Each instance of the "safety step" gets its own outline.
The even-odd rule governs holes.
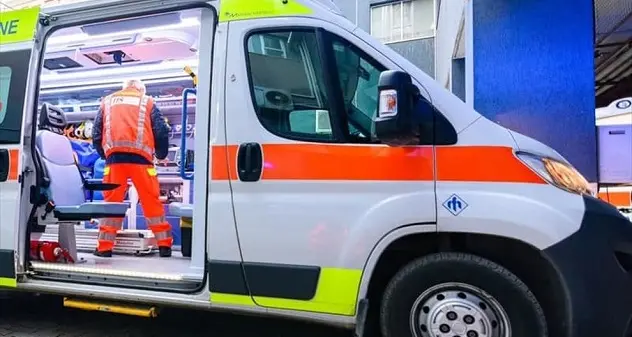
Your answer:
[[[157,317],[159,312],[157,307],[153,306],[131,304],[127,304],[103,301],[91,300],[65,297],[63,301],[64,307],[90,311],[98,311],[118,314],[151,318]]]
[[[112,267],[102,267],[99,263],[94,260],[84,260],[84,263],[78,263],[72,264],[35,261],[30,262],[33,270],[38,273],[55,274],[59,275],[76,274],[80,274],[89,276],[108,277],[114,277],[153,280],[157,282],[161,281],[166,282],[180,282],[185,280],[185,275],[168,272],[154,272],[135,270],[124,269]]]
[[[152,232],[148,230],[125,230],[118,233],[115,244],[114,253],[119,254],[125,254],[144,255],[151,254],[157,247],[155,238]],[[77,228],[75,231],[77,250],[83,252],[91,252],[95,250],[97,244],[98,230],[94,229],[81,229]],[[48,225],[44,233],[40,234],[39,241],[57,241],[58,235],[58,226],[54,225]]]

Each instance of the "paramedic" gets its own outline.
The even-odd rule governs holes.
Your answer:
[[[159,159],[164,159],[168,153],[169,126],[155,105],[153,99],[145,94],[146,90],[145,85],[139,80],[127,80],[122,90],[105,97],[101,100],[101,107],[94,122],[93,137],[93,144],[100,156],[106,160],[103,182],[120,185],[116,189],[104,192],[104,201],[109,202],[123,202],[127,191],[127,180],[131,179],[138,193],[148,227],[152,230],[156,239],[161,257],[170,257],[173,239],[170,224],[166,221],[164,209],[159,197],[159,184],[154,163],[154,155]],[[117,231],[122,228],[124,218],[105,218],[100,220],[97,250],[94,254],[101,257],[111,257],[114,246]]]

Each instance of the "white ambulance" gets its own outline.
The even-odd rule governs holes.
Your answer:
[[[493,123],[463,103],[411,63],[345,19],[331,3],[312,0],[98,0],[58,7],[1,12],[0,28],[0,286],[21,291],[64,295],[66,306],[152,316],[160,306],[177,306],[294,318],[354,329],[359,337],[377,331],[388,337],[468,336],[561,337],[628,336],[632,333],[632,224],[613,207],[591,196],[587,181],[557,152],[541,143]],[[68,138],[41,123],[65,124],[72,115],[53,102],[42,103],[49,81],[69,92],[86,89],[89,71],[92,87],[107,86],[110,78],[146,74],[143,79],[154,82],[177,48],[154,35],[157,25],[177,26],[196,21],[196,36],[170,34],[170,41],[189,41],[186,49],[198,58],[194,124],[196,136],[181,144],[181,149],[195,152],[193,170],[181,174],[193,189],[191,201],[168,204],[169,212],[191,226],[191,253],[166,258],[120,254],[101,259],[79,249],[79,224],[94,218],[126,216],[131,204],[90,201],[84,191],[107,188],[80,175]],[[38,261],[28,249],[42,227],[56,231],[60,244],[72,254],[74,263]],[[123,55],[95,46],[106,36],[118,48],[139,48]],[[86,56],[101,69],[76,71],[87,66]],[[114,38],[112,34],[131,30],[143,31]],[[142,71],[132,67],[146,57]],[[193,10],[196,20],[181,19]]]
[[[632,97],[626,97],[615,100],[605,107],[597,108],[595,112],[598,138],[599,168],[599,177],[601,184],[599,191],[599,198],[617,207],[624,215],[632,219]]]

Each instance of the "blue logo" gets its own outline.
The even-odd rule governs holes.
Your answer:
[[[465,201],[455,194],[453,194],[443,203],[443,207],[447,209],[450,213],[456,216],[461,213],[464,209],[468,207],[468,205]]]

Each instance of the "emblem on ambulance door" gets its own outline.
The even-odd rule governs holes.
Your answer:
[[[461,213],[464,209],[468,207],[468,204],[456,194],[452,194],[448,199],[444,201],[443,206],[446,209],[453,215],[456,216]]]

